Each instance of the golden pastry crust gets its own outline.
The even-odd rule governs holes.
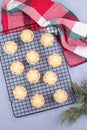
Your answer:
[[[28,63],[33,64],[35,64],[39,61],[40,57],[37,51],[33,50],[30,50],[26,55],[26,59]]]
[[[55,54],[51,54],[48,58],[48,62],[50,66],[54,67],[58,67],[62,65],[62,56],[61,58],[60,54],[54,53]]]
[[[24,66],[23,63],[22,63],[18,61],[14,61],[10,66],[10,70],[12,73],[13,74],[17,75],[22,74],[24,70]]]
[[[46,33],[42,35],[40,41],[43,46],[48,47],[52,46],[54,42],[54,38],[52,34],[48,33]]]
[[[55,85],[57,81],[57,76],[54,72],[50,71],[48,71],[44,74],[43,79],[44,83],[50,86]]]
[[[22,86],[16,86],[13,91],[13,95],[16,99],[20,100],[24,100],[27,96],[27,90]]]
[[[8,41],[4,44],[3,49],[7,55],[8,54],[11,55],[16,53],[17,52],[18,46],[15,42],[11,41]]]
[[[68,97],[68,95],[66,91],[62,89],[57,89],[59,90],[56,90],[53,96],[54,100],[58,103],[63,103],[67,101]]]
[[[32,96],[31,101],[32,106],[36,108],[40,108],[43,107],[43,106],[45,102],[45,100],[42,94],[36,94]]]
[[[33,41],[34,37],[34,35],[33,31],[30,30],[30,29],[26,29],[22,31],[20,37],[23,42],[27,43]]]
[[[28,71],[27,74],[27,79],[30,83],[34,84],[38,82],[40,78],[40,72],[38,70],[32,69]]]

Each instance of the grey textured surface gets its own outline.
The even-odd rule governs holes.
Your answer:
[[[0,64],[0,130],[49,130],[47,129],[52,130],[87,130],[87,116],[82,116],[73,126],[69,126],[68,122],[61,126],[59,120],[61,115],[63,111],[72,106],[73,105],[71,105],[64,107],[52,110],[45,112],[44,112],[21,118],[18,118],[18,119],[13,116],[10,103],[9,100],[7,91],[3,76],[2,70]],[[87,23],[87,0],[84,1],[80,0],[73,1],[65,0],[55,0],[56,2],[60,1],[62,3],[68,8],[72,10],[78,17],[80,20],[86,23]],[[73,81],[75,81],[79,83],[81,83],[81,81],[87,80],[87,63],[85,63],[83,64],[73,68],[69,68],[71,76]],[[2,5],[3,0],[0,0],[0,10]],[[0,28],[1,30],[1,25]]]

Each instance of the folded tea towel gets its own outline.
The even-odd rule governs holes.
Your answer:
[[[67,61],[70,66],[75,66],[85,62],[87,57],[87,24],[80,22],[76,16],[69,10],[59,3],[56,3],[50,0],[16,0],[5,0],[3,4],[2,13],[2,24],[3,30],[6,30],[20,26],[23,26],[27,24],[31,24],[31,23],[35,22],[41,26],[43,27],[50,26],[54,26],[58,27],[58,34],[57,36],[60,43],[62,47]]]

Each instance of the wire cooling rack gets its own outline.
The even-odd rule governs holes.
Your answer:
[[[1,61],[3,72],[10,101],[11,101],[11,104],[14,116],[16,117],[20,117],[32,114],[37,113],[48,110],[73,103],[75,100],[74,93],[72,89],[68,87],[68,82],[72,81],[71,80],[67,65],[63,52],[55,37],[55,41],[53,46],[49,48],[46,48],[41,45],[40,40],[41,35],[45,33],[46,32],[54,33],[57,34],[57,29],[56,27],[52,27],[42,28],[37,25],[35,23],[31,25],[28,25],[5,31],[0,33],[0,51]],[[57,74],[58,76],[58,81],[56,85],[51,87],[48,86],[43,83],[42,78],[41,79],[38,83],[34,84],[35,85],[29,83],[26,79],[26,73],[30,68],[34,68],[40,71],[42,77],[45,72],[49,70],[51,70]],[[52,54],[53,53],[59,53],[62,57],[63,62],[62,66],[61,66],[57,68],[53,68],[48,65],[47,59],[50,54]],[[62,104],[57,104],[53,99],[53,95],[55,91],[56,90],[60,88],[63,89],[67,92],[69,96],[67,102]],[[15,86],[17,86],[20,85],[24,86],[27,90],[28,94],[26,99],[22,101],[20,101],[14,98],[13,95],[13,90]],[[42,108],[38,109],[36,109],[33,107],[31,105],[30,101],[32,96],[37,93],[43,94],[43,95],[45,98],[45,104]],[[26,60],[25,57],[26,53],[30,50],[37,50],[40,55],[40,61],[35,65],[29,65]],[[12,75],[12,73],[10,71],[10,65],[11,65],[13,61],[20,61],[25,65],[25,69],[24,73],[18,76]],[[3,50],[3,46],[5,42],[9,41],[10,39],[18,44],[18,52],[13,55],[7,55]],[[34,40],[30,43],[29,44],[23,43],[20,39],[20,32],[25,29],[28,29],[26,28],[33,30],[35,36]]]

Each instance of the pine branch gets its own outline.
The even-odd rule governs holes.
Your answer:
[[[61,124],[62,124],[67,120],[71,121],[70,122],[70,124],[71,124],[75,123],[80,116],[84,114],[87,114],[87,108],[79,108],[74,107],[70,108],[70,109],[65,111],[61,117]]]
[[[80,95],[78,94],[84,95],[84,90],[81,86],[80,88],[77,83],[72,83],[74,82],[70,83],[69,82],[69,86],[73,88],[75,92],[76,96]]]
[[[76,104],[85,103],[83,102],[87,101],[87,83],[82,83],[82,86],[78,86],[78,84],[76,83],[72,83],[68,85],[74,89],[74,92],[77,99]]]
[[[87,82],[83,82],[81,86],[80,86],[76,83],[71,83],[68,85],[74,89],[74,92],[77,99],[76,104],[82,104],[82,106],[78,108],[79,107],[72,107],[64,112],[62,116],[61,117],[61,124],[62,124],[67,120],[71,121],[70,122],[70,124],[71,124],[75,123],[80,116],[84,114],[87,114]]]

